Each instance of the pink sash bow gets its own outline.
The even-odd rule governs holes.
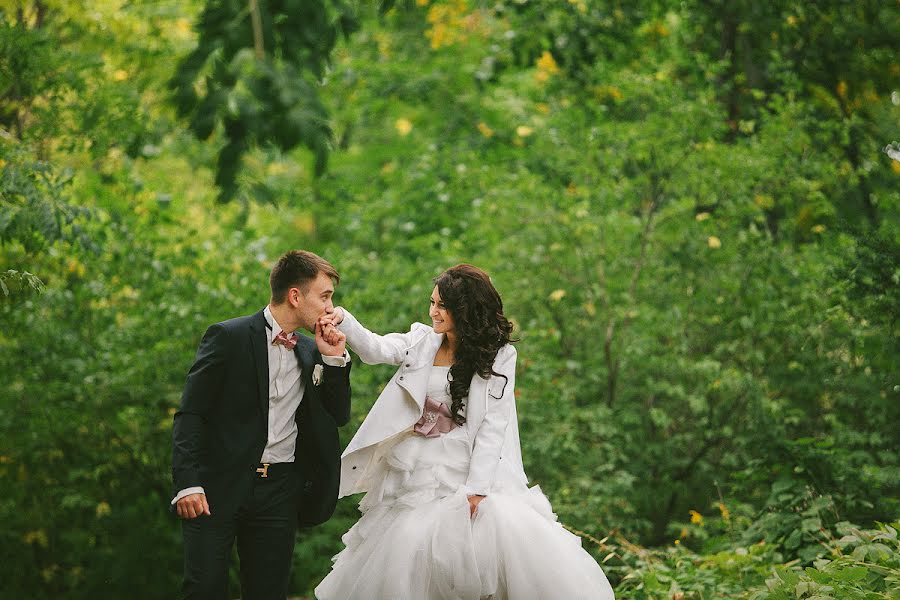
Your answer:
[[[413,428],[415,432],[429,438],[438,437],[442,434],[449,432],[457,426],[453,420],[449,409],[446,404],[433,399],[428,395],[425,400],[425,404],[422,416]]]

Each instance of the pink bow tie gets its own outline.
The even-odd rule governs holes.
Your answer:
[[[281,330],[275,337],[272,342],[272,345],[282,345],[289,350],[293,350],[297,343],[297,334],[293,333],[289,335],[285,334],[285,332]]]
[[[414,426],[414,431],[426,437],[439,437],[441,434],[446,433],[457,427],[456,423],[452,420],[452,416],[448,407],[444,403],[434,400],[428,395],[425,400],[423,415]]]

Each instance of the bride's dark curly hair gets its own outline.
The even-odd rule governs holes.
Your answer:
[[[484,271],[469,264],[460,264],[447,270],[434,280],[442,302],[452,317],[457,338],[454,362],[449,372],[452,419],[459,425],[465,424],[465,418],[461,413],[465,404],[472,378],[476,374],[486,379],[494,374],[508,380],[504,375],[495,372],[492,367],[498,351],[511,340],[513,324],[504,316],[502,302],[499,294]]]

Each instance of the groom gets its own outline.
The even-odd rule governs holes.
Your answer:
[[[285,600],[296,528],[325,522],[333,513],[338,492],[340,449],[337,427],[348,423],[350,410],[349,357],[345,349],[345,337],[329,331],[329,344],[317,322],[320,316],[333,312],[332,297],[340,276],[330,263],[309,251],[291,251],[280,258],[270,273],[271,301],[264,309],[251,316],[240,317],[210,326],[202,339],[174,419],[173,452],[174,509],[182,520],[184,551],[184,598],[227,599],[228,564],[235,539],[240,561],[241,596],[245,600]],[[314,334],[316,340],[293,333],[301,326]]]

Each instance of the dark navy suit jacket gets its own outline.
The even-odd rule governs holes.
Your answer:
[[[268,416],[268,362],[266,322],[262,310],[254,315],[236,318],[210,326],[202,338],[195,361],[188,374],[179,409],[174,416],[173,439],[173,487],[175,493],[188,487],[203,486],[211,511],[232,512],[246,495],[267,442]],[[337,499],[340,475],[340,445],[337,428],[349,421],[351,389],[349,381],[350,365],[339,367],[325,365],[314,341],[301,335],[294,350],[305,382],[304,395],[295,416],[299,428],[294,464],[304,481],[298,512],[300,525],[310,526],[324,522],[332,515]],[[323,376],[318,386],[313,384],[311,377],[315,364],[323,364]]]

